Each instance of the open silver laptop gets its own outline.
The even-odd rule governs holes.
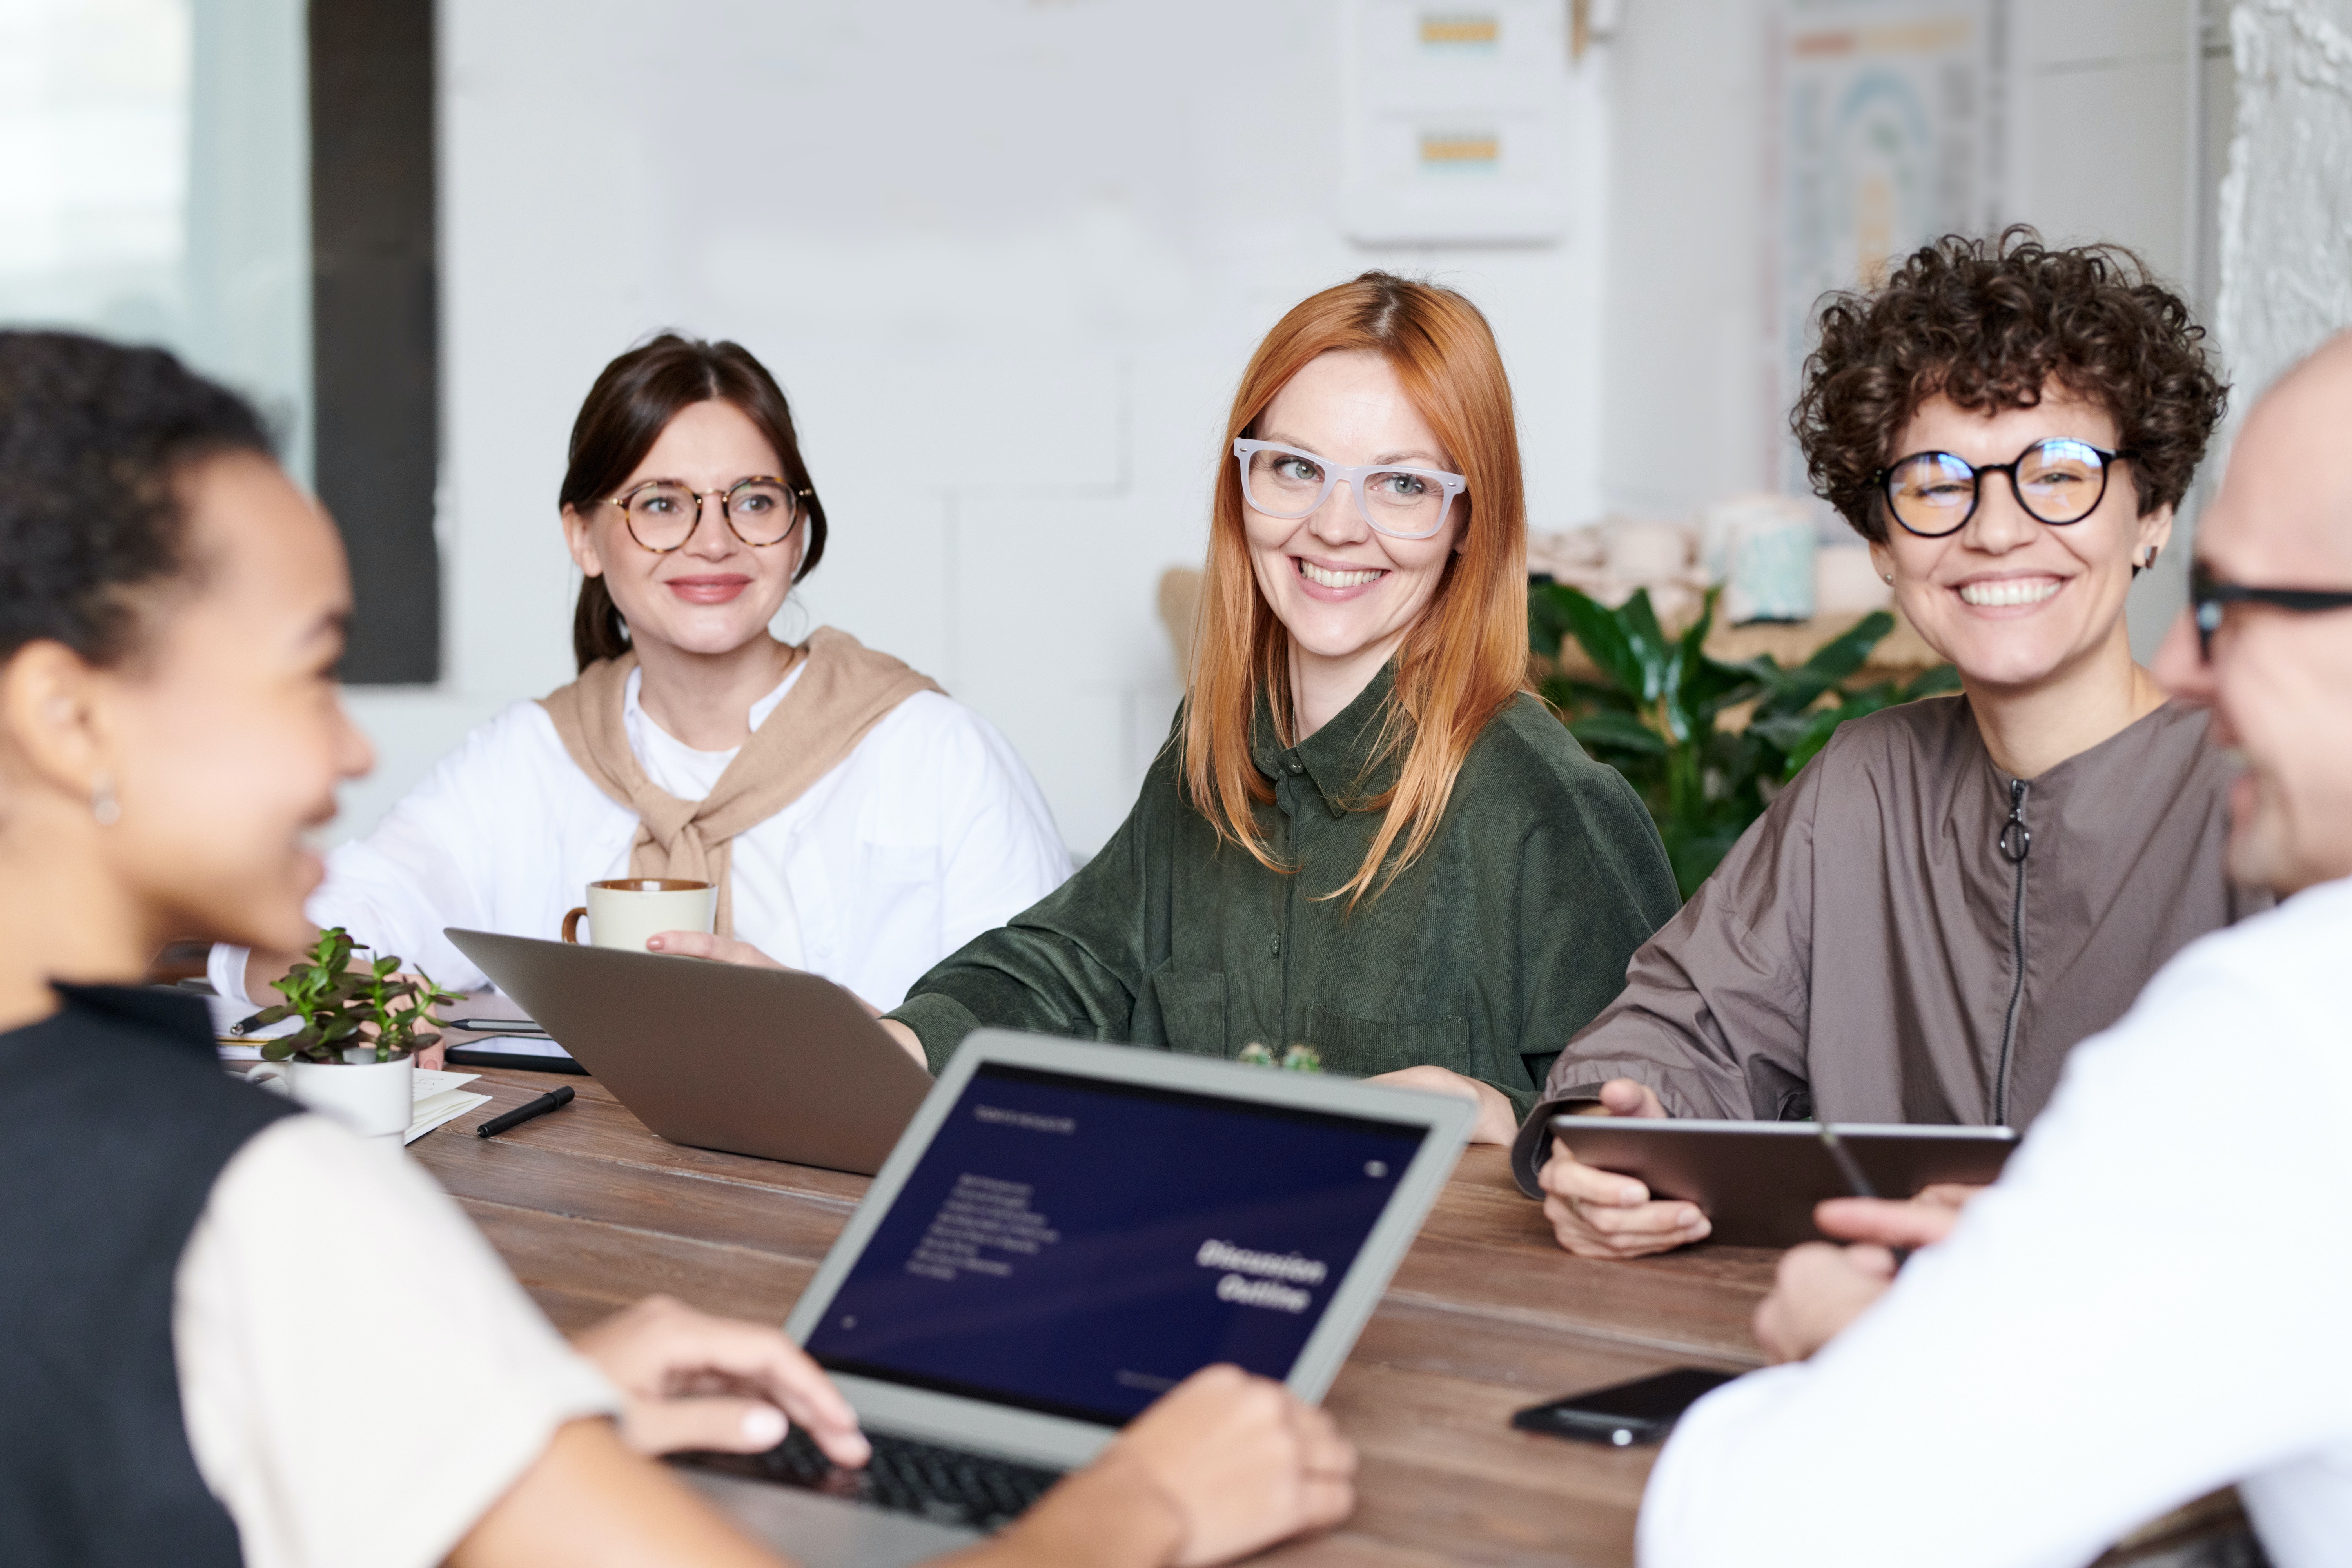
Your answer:
[[[771,1455],[693,1460],[685,1473],[760,1535],[814,1568],[907,1563],[966,1542],[1013,1516],[1065,1470],[1085,1463],[1159,1394],[1205,1365],[1230,1361],[1317,1401],[1331,1383],[1457,1159],[1475,1115],[1470,1101],[1146,1049],[982,1030],[967,1039],[937,1083],[790,1317],[786,1331],[829,1370],[857,1410],[877,1455],[866,1472],[835,1471],[797,1431]]]
[[[881,1028],[852,994],[818,975],[451,928],[444,934],[654,1132],[675,1142],[871,1174],[879,1168],[931,1086],[930,1075]]]

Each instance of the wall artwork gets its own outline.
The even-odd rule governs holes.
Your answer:
[[[1801,387],[1803,361],[1812,347],[1812,318],[1822,295],[1880,279],[1888,264],[1946,232],[1981,233],[1996,228],[2000,204],[2000,123],[2006,13],[2004,0],[1783,0],[1775,21],[1772,161],[1767,186],[1777,193],[1779,243],[1767,255],[1766,295],[1770,332],[1768,447],[1780,489],[1797,494],[1807,489],[1802,465],[1783,421]]]
[[[1568,200],[1564,151],[1570,49],[1566,8],[1556,0],[1490,0],[1485,4],[1381,0],[1350,0],[1346,8],[1346,142],[1340,205],[1342,229],[1355,242],[1374,244],[1517,243],[1556,241],[1565,231]]]

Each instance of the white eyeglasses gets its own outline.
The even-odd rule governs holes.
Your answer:
[[[1440,470],[1387,465],[1343,466],[1301,449],[1263,441],[1237,438],[1234,446],[1245,499],[1254,509],[1269,517],[1290,521],[1309,516],[1323,505],[1338,484],[1348,483],[1366,521],[1375,531],[1393,537],[1415,539],[1431,537],[1444,526],[1454,500],[1467,490],[1465,476]]]

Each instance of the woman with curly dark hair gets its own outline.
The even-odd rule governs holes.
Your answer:
[[[2185,303],[2114,247],[2051,249],[2021,227],[1992,242],[1949,237],[1914,254],[1877,289],[1829,300],[1793,421],[1815,487],[1862,535],[1907,618],[1960,673],[1963,694],[1901,706],[1845,725],[1747,834],[1706,885],[1633,959],[1625,992],[1561,1054],[1514,1151],[1522,1186],[1541,1196],[1561,1245],[1584,1256],[1635,1257],[1701,1239],[1709,1226],[1701,1212],[1549,1148],[1549,1119],[1565,1110],[1622,1115],[2026,1125],[2046,1102],[2070,1048],[2119,1017],[2147,978],[2189,940],[2268,905],[2267,893],[2231,885],[2223,868],[2231,765],[2206,740],[2205,713],[2169,703],[2130,652],[2124,611],[2132,578],[2157,560],[2226,398]]]

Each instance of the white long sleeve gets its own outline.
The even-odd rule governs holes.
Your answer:
[[[565,1421],[618,1412],[621,1399],[604,1376],[564,1342],[446,1192],[401,1151],[363,1142],[322,1117],[288,1117],[252,1138],[223,1169],[176,1268],[173,1335],[184,1419],[199,1471],[235,1520],[248,1568],[425,1568],[439,1562],[541,1455]]]
[[[738,836],[730,851],[736,934],[783,963],[822,973],[880,1007],[895,1006],[916,978],[977,932],[1000,924],[1055,888],[1069,874],[1069,859],[1041,795],[1011,745],[986,721],[944,696],[924,691],[898,705],[841,763],[783,811]],[[441,934],[451,926],[552,939],[590,881],[625,875],[636,816],[602,794],[569,758],[543,709],[526,700],[479,726],[364,837],[336,848],[307,912],[320,927],[341,925],[379,952],[396,953],[453,989],[475,990],[488,982]],[[243,1003],[244,949],[215,948],[209,976],[222,994]]]
[[[1997,1185],[1972,1204],[1948,1242],[1916,1255],[1881,1303],[1809,1363],[1743,1377],[1695,1406],[1674,1433],[1650,1481],[1638,1531],[1644,1568],[1788,1564],[2068,1565],[2086,1563],[2124,1532],[2205,1491],[2235,1481],[2279,1568],[2352,1563],[2352,1016],[2343,970],[2352,945],[2352,880],[2308,890],[2272,912],[2194,943],[2158,974],[2123,1021],[2074,1051],[2057,1095]]]

